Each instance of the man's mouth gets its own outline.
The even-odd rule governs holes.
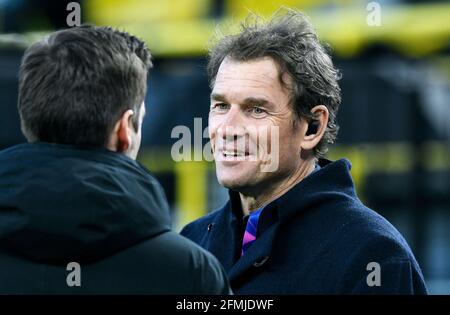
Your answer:
[[[247,151],[229,150],[220,150],[220,155],[227,158],[234,157],[246,157],[250,155],[251,154]]]

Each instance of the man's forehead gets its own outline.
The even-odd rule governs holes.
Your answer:
[[[228,57],[223,60],[220,66],[216,78],[216,84],[224,80],[235,79],[233,80],[253,81],[263,83],[273,83],[273,80],[278,80],[279,72],[276,61],[269,57],[264,57],[247,61],[237,61]]]
[[[280,81],[279,68],[277,63],[271,57],[265,57],[247,61],[238,61],[228,58],[224,59],[219,69],[213,88],[212,95],[222,95],[235,97],[242,96],[248,97],[249,96],[266,98],[270,101],[275,101],[289,92],[285,88]]]

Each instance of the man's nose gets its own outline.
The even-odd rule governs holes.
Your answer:
[[[235,140],[245,135],[245,123],[242,118],[242,114],[237,106],[232,106],[226,115],[226,116],[219,131],[219,133],[222,139],[230,141]]]

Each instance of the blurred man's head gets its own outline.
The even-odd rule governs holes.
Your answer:
[[[326,152],[328,145],[334,142],[338,130],[336,116],[341,99],[338,83],[339,74],[318,38],[311,24],[303,14],[289,10],[286,14],[276,15],[269,23],[250,23],[243,25],[243,29],[239,34],[223,37],[212,49],[209,55],[208,72],[212,90],[209,126],[212,147],[216,160],[216,169],[219,182],[227,187],[251,194],[258,191],[270,190],[281,182],[297,176],[306,163],[313,165],[315,160]],[[262,166],[267,159],[261,158],[260,152],[256,152],[261,146],[261,130],[274,130],[274,126],[279,131],[278,144],[279,167],[273,172],[262,172]],[[269,154],[276,146],[269,135],[267,147]],[[241,143],[245,143],[245,150],[235,150]],[[253,157],[247,160],[235,159],[241,157]]]
[[[145,110],[144,100],[147,87],[147,73],[152,66],[150,53],[142,41],[124,32],[120,32],[107,27],[82,26],[56,32],[43,40],[34,44],[25,51],[19,74],[19,95],[18,108],[21,119],[22,131],[29,142],[44,142],[95,147],[105,147],[113,151],[121,152],[135,159],[140,146],[141,136],[141,126]]]

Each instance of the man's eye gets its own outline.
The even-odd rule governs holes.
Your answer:
[[[267,112],[263,109],[259,107],[253,107],[251,110],[252,114],[258,115],[260,116],[266,113]]]
[[[213,107],[215,109],[221,111],[227,110],[229,107],[229,105],[224,103],[216,103],[218,104],[214,104]]]

